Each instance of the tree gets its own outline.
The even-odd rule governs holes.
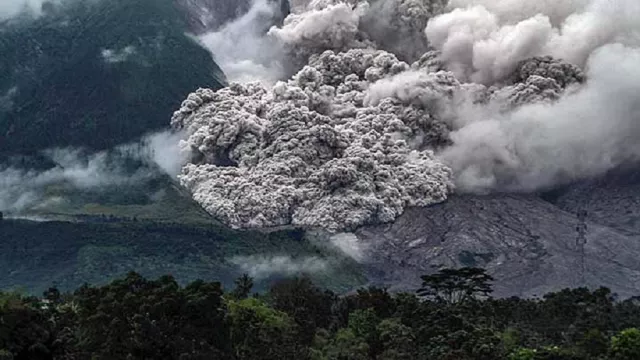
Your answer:
[[[150,358],[157,359],[177,359],[185,356],[190,359],[205,359],[209,358],[226,359],[223,355],[228,350],[229,344],[228,338],[229,328],[225,319],[226,309],[222,301],[222,287],[220,283],[209,283],[202,281],[195,281],[182,289],[171,276],[164,276],[155,281],[150,281],[135,273],[130,273],[124,279],[116,280],[107,286],[96,288],[85,286],[75,292],[75,300],[78,305],[78,327],[77,336],[81,358],[104,359]]]
[[[564,349],[553,346],[551,347],[547,347],[540,349],[533,349],[523,348],[509,355],[508,360],[585,360],[586,358],[570,350]]]
[[[0,360],[13,360],[14,358],[12,353],[7,350],[3,349],[1,350],[0,351]]]
[[[51,328],[49,322],[40,308],[41,302],[35,298],[28,298],[16,293],[4,293],[0,292],[0,347],[5,353],[0,352],[6,358],[20,360],[24,359],[33,360],[46,359],[50,358],[48,349],[45,344],[49,344]]]
[[[249,298],[237,301],[232,300],[228,302],[229,314],[231,321],[231,341],[234,355],[236,359],[254,360],[305,359],[305,353],[296,341],[297,337],[295,324],[287,314],[269,307],[258,298]]]
[[[609,347],[610,346],[608,337],[607,337],[598,329],[589,329],[584,335],[577,343],[577,344],[583,352],[591,358],[598,358],[606,354]]]
[[[381,360],[408,360],[415,359],[417,355],[416,350],[415,338],[412,329],[402,324],[399,319],[395,318],[396,319],[386,319],[380,322],[377,329],[382,345],[383,351],[378,358]]]
[[[640,330],[636,328],[632,328],[621,331],[618,335],[612,337],[610,351],[610,359],[615,360],[635,360],[640,359]]]
[[[418,295],[451,304],[455,304],[469,300],[475,300],[488,297],[493,291],[490,283],[494,280],[492,276],[488,275],[484,269],[468,267],[457,269],[443,269],[433,275],[426,275],[421,277],[423,281],[421,288],[417,291]]]
[[[299,277],[280,281],[272,286],[268,294],[272,306],[277,310],[287,313],[295,322],[299,328],[299,334],[301,343],[309,345],[313,342],[316,332],[320,328],[328,328],[332,321],[332,306],[335,300],[335,295],[329,291],[324,291],[314,285],[310,279],[306,277]]]
[[[382,345],[380,342],[380,338],[378,330],[378,325],[380,321],[375,312],[372,308],[364,310],[357,310],[349,315],[349,322],[348,326],[355,336],[363,340],[368,344],[369,354],[370,357],[375,359],[382,350]]]
[[[332,341],[325,345],[321,352],[320,356],[315,357],[319,359],[336,360],[365,360],[369,359],[369,347],[365,340],[355,335],[352,329],[343,328],[339,329]]]
[[[384,288],[371,287],[364,289],[358,289],[356,294],[349,296],[346,298],[349,304],[350,311],[358,309],[363,310],[371,308],[375,311],[376,315],[381,318],[386,318],[392,316],[395,311],[396,305],[394,300],[390,293]]]
[[[246,299],[249,295],[254,285],[253,278],[247,274],[243,274],[241,277],[237,278],[234,282],[236,286],[235,287],[231,294],[234,298],[239,299]]]

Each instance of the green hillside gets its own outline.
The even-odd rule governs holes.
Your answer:
[[[171,273],[179,282],[184,283],[195,279],[220,280],[231,287],[234,279],[248,270],[237,261],[249,263],[280,256],[290,258],[292,263],[304,263],[305,259],[326,263],[325,267],[311,274],[315,281],[336,291],[346,291],[365,282],[359,266],[337,250],[325,245],[312,243],[304,237],[303,232],[291,230],[267,233],[257,232],[239,232],[215,225],[190,225],[144,221],[124,221],[109,217],[88,222],[37,222],[18,220],[0,220],[0,285],[0,289],[21,289],[29,293],[37,294],[53,285],[69,290],[86,283],[103,284],[130,271],[136,271],[151,278]],[[259,288],[285,273],[275,271],[255,274]]]
[[[219,224],[205,212],[172,180],[151,165],[134,156],[130,158],[113,149],[119,144],[139,142],[141,135],[167,127],[171,115],[186,95],[199,87],[219,88],[226,80],[208,52],[187,35],[185,9],[172,0],[63,0],[44,4],[42,16],[34,18],[26,14],[0,24],[0,184],[6,187],[0,190],[0,210],[5,212],[0,225],[0,289],[16,288],[37,294],[52,285],[71,290],[85,283],[103,284],[132,270],[153,278],[170,272],[181,284],[198,279],[219,279],[228,284],[244,272],[253,272],[259,287],[281,276],[291,275],[291,268],[309,269],[315,281],[338,291],[345,291],[365,282],[360,266],[334,248],[309,241],[302,232],[290,230],[266,233],[233,231]],[[45,150],[68,147],[82,149],[71,165],[54,163]],[[106,160],[93,171],[90,162],[97,150],[104,150]],[[104,179],[91,186],[83,186],[73,182],[84,177]],[[110,177],[127,179],[112,182]]]
[[[185,34],[187,28],[183,18],[172,0],[120,0],[98,1],[66,0],[60,5],[46,4],[44,15],[34,20],[25,16],[0,23],[0,154],[31,153],[53,147],[81,146],[96,149],[106,149],[118,144],[136,139],[144,133],[167,126],[172,113],[188,93],[200,87],[220,87],[225,77],[208,52]]]

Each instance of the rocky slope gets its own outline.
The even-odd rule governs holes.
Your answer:
[[[640,171],[632,168],[612,172],[601,178],[574,185],[552,200],[562,209],[574,213],[580,210],[586,211],[587,218],[592,221],[605,225],[630,236],[640,236]]]
[[[590,287],[607,286],[622,297],[637,295],[640,291],[640,241],[636,223],[640,193],[638,178],[615,173],[599,180],[576,184],[553,200],[555,204],[534,195],[456,196],[444,203],[426,208],[411,208],[393,224],[361,228],[356,234],[362,247],[367,249],[370,278],[397,289],[414,288],[420,284],[419,275],[432,272],[441,267],[476,266],[487,268],[496,279],[495,288],[497,296],[533,296],[566,287],[586,286]],[[586,209],[586,243],[581,247],[577,227],[581,223],[576,214]]]

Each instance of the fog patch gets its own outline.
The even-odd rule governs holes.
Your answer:
[[[259,280],[273,276],[291,276],[306,273],[314,273],[324,271],[328,268],[327,262],[319,257],[310,257],[294,258],[282,255],[278,256],[253,255],[251,256],[237,256],[230,259],[230,262],[238,266],[242,272],[246,273],[252,277]]]

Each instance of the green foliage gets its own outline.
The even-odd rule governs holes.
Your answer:
[[[637,328],[630,328],[622,331],[617,335],[612,338],[610,352],[610,358],[614,360],[623,360],[640,359],[640,330]]]
[[[588,357],[593,358],[597,358],[606,355],[608,349],[610,345],[610,341],[608,337],[599,329],[591,329],[586,331],[582,337],[577,343],[578,348]]]
[[[323,350],[324,355],[321,359],[334,360],[364,360],[369,359],[369,347],[365,340],[355,335],[351,329],[339,329],[331,341]]]
[[[197,281],[181,289],[173,278],[169,276],[162,277],[156,281],[149,281],[132,272],[124,279],[115,281],[109,285],[101,288],[81,287],[74,296],[79,308],[77,340],[84,352],[97,359],[129,358],[144,358],[165,359],[196,355],[201,359],[217,357],[226,352],[229,341],[222,296],[223,292],[220,283],[208,283]]]
[[[268,296],[274,308],[284,312],[291,316],[299,328],[300,334],[300,341],[304,344],[311,344],[318,328],[328,328],[331,323],[332,317],[332,303],[335,296],[333,293],[324,291],[314,285],[308,277],[302,277],[300,278],[286,279],[277,283],[269,289]]]
[[[228,301],[229,315],[231,319],[231,341],[233,345],[233,354],[235,358],[251,360],[256,359],[293,359],[304,358],[306,354],[305,349],[296,342],[296,325],[288,315],[272,308],[260,300],[255,298],[236,301]]]
[[[380,320],[376,315],[372,308],[364,310],[357,310],[350,314],[349,317],[348,327],[356,337],[363,340],[367,343],[369,351],[369,356],[373,358],[381,351],[380,335],[378,331],[378,325]]]
[[[382,351],[378,358],[381,360],[408,360],[415,359],[417,355],[416,350],[415,336],[411,328],[401,323],[400,319],[396,318],[381,320],[377,328],[377,333],[380,338]]]
[[[606,289],[590,291],[584,289],[566,290],[550,294],[541,299],[488,299],[457,303],[423,300],[411,293],[391,294],[382,289],[370,288],[342,297],[317,287],[306,277],[276,281],[267,293],[245,297],[252,281],[247,275],[237,278],[238,287],[225,294],[219,282],[196,281],[182,287],[169,275],[151,281],[135,273],[99,287],[84,285],[71,294],[48,288],[39,299],[12,293],[0,293],[0,360],[77,359],[170,359],[273,360],[277,359],[314,360],[551,360],[623,360],[640,358],[640,329],[619,327],[640,317],[640,304],[635,301],[616,302]],[[563,317],[554,318],[561,309],[567,312]]]
[[[522,349],[514,355],[516,356],[509,359],[520,360],[579,360],[586,359],[585,357],[571,350],[567,349],[560,348],[556,346],[550,346],[540,349]]]
[[[500,335],[502,345],[504,349],[507,353],[512,353],[516,350],[521,350],[517,349],[519,344],[523,343],[522,342],[521,332],[515,328],[506,328]]]
[[[313,280],[324,287],[339,291],[358,286],[364,281],[360,266],[334,249],[318,246],[301,237],[299,233],[291,230],[266,233],[254,231],[235,231],[214,223],[202,224],[186,224],[149,221],[83,222],[36,222],[4,220],[0,225],[0,287],[5,289],[23,285],[29,294],[40,294],[54,284],[63,291],[73,290],[84,283],[100,285],[134,270],[144,276],[154,279],[170,272],[181,285],[195,279],[218,280],[232,290],[235,281],[244,271],[231,261],[236,256],[265,256],[286,254],[293,257],[315,256],[328,259],[332,266],[325,271],[313,274]],[[253,291],[261,291],[268,287],[273,279],[264,277],[255,281]]]
[[[0,349],[0,360],[13,360],[14,358],[12,353],[8,350],[4,349]]]

